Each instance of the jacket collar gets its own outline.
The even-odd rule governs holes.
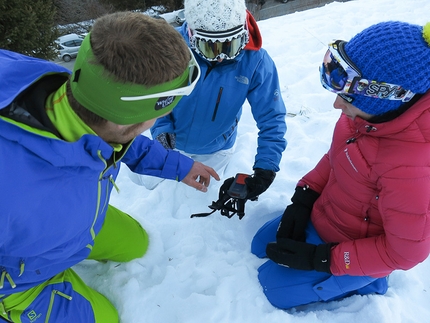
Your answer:
[[[381,123],[372,123],[359,117],[357,117],[353,120],[348,119],[351,124],[359,133],[377,137],[385,137],[396,138],[408,141],[408,137],[415,142],[419,138],[424,141],[430,141],[430,91],[425,94],[411,107],[399,116],[389,121]]]

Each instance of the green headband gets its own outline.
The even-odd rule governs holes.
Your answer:
[[[89,110],[105,119],[117,124],[126,125],[139,123],[159,117],[171,111],[183,96],[173,96],[133,101],[123,101],[120,97],[130,97],[159,93],[188,85],[188,79],[189,69],[187,68],[182,75],[171,81],[151,87],[147,87],[138,84],[115,81],[101,65],[97,63],[91,48],[90,41],[90,32],[85,38],[81,45],[76,60],[71,81],[71,88],[74,98],[83,106]]]

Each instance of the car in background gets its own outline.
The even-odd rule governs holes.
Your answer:
[[[72,58],[76,58],[78,52],[83,40],[86,37],[83,35],[73,34],[69,34],[60,37],[55,41],[57,45],[57,48],[59,52],[58,54],[58,58],[59,58],[66,62],[70,62]]]
[[[178,11],[175,17],[175,21],[178,25],[182,25],[185,21],[184,9]]]

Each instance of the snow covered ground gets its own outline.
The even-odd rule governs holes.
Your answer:
[[[269,190],[260,197],[259,202],[246,202],[246,216],[241,220],[236,216],[230,220],[217,212],[206,218],[190,218],[190,214],[209,211],[207,206],[218,197],[218,189],[224,179],[233,176],[238,172],[251,173],[256,149],[257,129],[247,103],[244,107],[235,153],[220,182],[213,181],[207,193],[198,192],[181,183],[165,180],[153,192],[136,185],[129,179],[126,167],[122,168],[117,184],[122,192],[112,192],[111,203],[138,219],[149,233],[151,241],[148,253],[141,259],[122,264],[111,262],[104,264],[86,260],[74,268],[88,284],[108,297],[118,309],[123,323],[139,323],[266,322],[381,323],[430,322],[430,259],[407,272],[399,271],[392,274],[389,281],[390,288],[386,295],[353,296],[336,302],[312,304],[299,309],[284,311],[275,308],[267,301],[257,280],[257,269],[264,261],[250,254],[250,242],[257,229],[268,220],[280,214],[289,202],[297,180],[314,166],[329,147],[333,128],[340,112],[332,107],[335,95],[324,90],[320,84],[318,68],[327,49],[327,43],[334,39],[347,40],[368,26],[385,20],[399,20],[422,25],[430,20],[430,0],[356,0],[343,3],[334,2],[323,7],[261,21],[259,25],[263,36],[263,45],[277,64],[280,77],[282,95],[288,110],[286,137],[289,143],[281,163],[281,170]]]

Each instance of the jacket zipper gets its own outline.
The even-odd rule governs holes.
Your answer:
[[[215,121],[216,116],[219,105],[221,98],[223,90],[223,87],[220,87],[216,103],[214,110],[214,112],[212,117],[212,121]]]
[[[50,300],[48,307],[48,309],[46,314],[46,318],[45,322],[49,322],[49,321],[53,308],[54,299],[56,295],[60,296],[70,301],[72,300],[72,296],[68,295],[57,290],[52,290]]]
[[[117,163],[121,160],[126,153],[130,147],[133,141],[131,141],[122,153],[117,160],[113,159],[112,163],[106,161],[102,155],[100,149],[97,153],[99,159],[103,162],[105,166],[104,170],[100,173],[98,182],[97,205],[94,220],[90,230],[91,235],[94,241],[95,237],[94,226],[97,220],[101,205],[101,182],[103,179],[103,177],[110,167],[114,166],[114,168],[118,167]],[[119,193],[119,189],[113,180],[113,176],[109,176],[108,180],[115,188]],[[106,199],[104,207],[107,205],[109,198],[106,194]],[[92,251],[92,245],[88,243],[87,247]],[[106,190],[107,193],[107,187]]]
[[[98,184],[97,203],[94,219],[92,224],[91,227],[90,231],[92,239],[94,240],[95,238],[94,226],[97,220],[100,209],[101,201],[101,182],[103,178],[104,173],[107,171],[107,166],[108,166],[106,161],[103,157],[100,150],[97,153],[101,161],[105,164],[105,168],[100,174]],[[88,245],[89,248],[92,249],[92,245]]]

